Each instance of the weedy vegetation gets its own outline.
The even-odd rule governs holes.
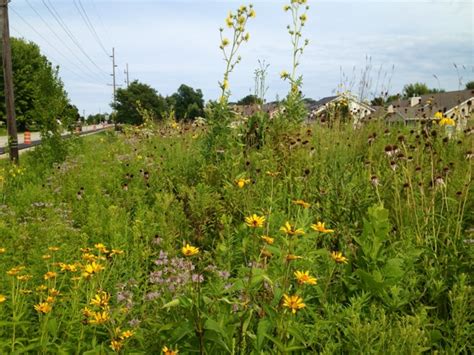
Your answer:
[[[429,352],[472,354],[473,315],[472,264],[473,250],[472,129],[447,135],[446,126],[420,127],[388,127],[382,122],[370,122],[355,129],[352,123],[336,117],[331,125],[303,124],[302,79],[295,71],[306,42],[301,46],[301,31],[306,20],[307,1],[292,1],[286,8],[295,23],[289,30],[294,48],[293,71],[281,76],[290,82],[289,94],[274,119],[262,112],[235,125],[235,114],[228,105],[230,73],[238,60],[237,48],[249,38],[244,26],[256,15],[252,6],[242,6],[225,20],[233,39],[222,38],[221,46],[226,61],[221,98],[207,108],[206,124],[180,124],[172,120],[156,125],[142,109],[146,124],[68,142],[57,156],[48,144],[23,158],[22,166],[0,165],[0,353],[86,353],[242,354],[373,353],[406,354]]]

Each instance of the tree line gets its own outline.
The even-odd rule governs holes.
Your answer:
[[[18,130],[23,131],[27,129],[34,130],[54,131],[60,123],[66,127],[72,127],[80,116],[77,107],[71,103],[63,84],[59,76],[59,67],[53,66],[46,56],[42,55],[38,45],[23,39],[11,38],[13,77],[15,104],[15,110]],[[6,125],[6,112],[4,86],[0,84],[0,125]],[[3,71],[0,69],[0,83],[4,82]]]

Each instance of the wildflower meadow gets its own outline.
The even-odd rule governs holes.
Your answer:
[[[220,98],[207,106],[203,123],[167,120],[156,124],[143,109],[144,126],[125,126],[86,138],[73,137],[61,143],[66,154],[59,159],[47,144],[23,155],[20,167],[1,161],[0,170],[0,353],[123,354],[366,354],[471,353],[474,332],[472,274],[474,206],[472,195],[473,129],[449,131],[445,123],[407,127],[373,120],[356,126],[349,120],[335,119],[331,125],[305,121],[303,74],[297,71],[305,49],[304,26],[308,18],[306,0],[292,1],[284,8],[292,23],[287,30],[294,49],[289,56],[290,67],[280,75],[288,84],[288,94],[274,118],[260,110],[249,118],[239,118],[229,103],[233,68],[240,63],[239,48],[252,39],[245,26],[257,16],[253,7],[244,5],[229,14],[220,31],[224,64]]]

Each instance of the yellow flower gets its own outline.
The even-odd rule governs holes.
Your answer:
[[[120,336],[120,339],[126,339],[132,337],[134,334],[134,332],[130,330],[126,330],[128,331],[123,331]]]
[[[92,262],[98,259],[97,258],[94,254],[92,254],[87,252],[82,255],[82,258],[87,261]]]
[[[14,267],[6,272],[9,276],[15,276],[21,272],[21,271],[25,269],[25,267],[23,266],[16,266],[18,267]]]
[[[455,124],[456,124],[454,120],[450,118],[444,118],[440,120],[439,125],[442,126],[455,126]]]
[[[242,188],[246,185],[244,184],[248,184],[250,183],[250,179],[249,179],[240,178],[235,180],[236,185],[240,188]]]
[[[54,246],[50,246],[52,247],[48,247],[48,250],[52,252],[55,252],[59,250],[61,248]]]
[[[95,262],[90,263],[92,264],[87,264],[84,268],[83,276],[87,278],[89,278],[95,274],[103,270],[104,268],[102,265]]]
[[[274,242],[274,238],[272,238],[268,236],[262,236],[261,239],[263,239],[267,244],[272,245]]]
[[[289,5],[285,5],[284,7],[284,11],[286,12],[290,10],[291,7]]]
[[[98,325],[106,323],[110,318],[109,313],[106,311],[102,311],[104,312],[91,312],[91,318],[92,318],[89,323]]]
[[[98,243],[93,246],[100,252],[106,254],[109,252],[106,247],[103,243]]]
[[[60,295],[60,291],[56,290],[58,289],[52,288],[51,288],[48,293],[52,296],[55,297],[59,296]]]
[[[57,275],[57,273],[55,272],[50,271],[48,272],[44,275],[44,280],[48,280],[56,277]]]
[[[300,17],[301,22],[303,23],[307,21],[307,16],[306,14],[302,14]]]
[[[434,118],[439,120],[443,119],[444,115],[443,117],[443,113],[438,111],[438,112],[435,113]]]
[[[343,263],[347,264],[348,260],[347,258],[342,255],[342,252],[337,252],[333,251],[331,254],[332,259],[337,263]]]
[[[47,290],[49,288],[45,285],[41,285],[37,287],[36,286],[36,291],[38,292],[42,292]]]
[[[224,38],[221,43],[221,47],[225,47],[229,45],[230,41],[228,40],[230,39]]]
[[[103,309],[107,309],[110,300],[110,296],[107,292],[101,291],[98,293],[97,293],[91,301],[90,304],[101,308]]]
[[[280,73],[280,77],[285,80],[285,79],[289,78],[289,73],[287,71],[283,71]]]
[[[317,283],[317,279],[309,275],[309,271],[301,272],[303,271],[296,271],[294,274],[299,284],[307,284],[314,285]]]
[[[50,304],[46,302],[42,302],[34,306],[34,308],[37,312],[41,313],[46,314],[50,312],[51,312],[52,308],[51,304]]]
[[[82,313],[84,317],[88,318],[92,316],[93,315],[93,311],[87,307],[85,307],[82,309]]]
[[[246,41],[249,41],[250,37],[250,33],[247,32],[244,37],[245,42]]]
[[[113,351],[118,352],[122,349],[123,345],[123,342],[120,340],[111,340],[111,342],[110,347]]]
[[[228,28],[232,28],[233,26],[233,18],[231,12],[228,17],[226,19],[226,24]]]
[[[166,346],[165,345],[162,349],[163,354],[166,355],[177,355],[179,353],[178,349],[173,350],[169,348]]]
[[[264,216],[258,216],[255,214],[251,215],[253,216],[245,217],[245,222],[248,227],[255,228],[259,228],[263,227],[263,225],[266,219]]]
[[[307,306],[303,303],[303,299],[297,295],[294,295],[290,296],[284,293],[284,297],[283,306],[288,308],[291,309],[292,313],[294,314],[299,310]]]
[[[124,251],[122,250],[116,249],[112,249],[111,254],[110,252],[110,256],[119,255],[125,254],[124,253]]]
[[[6,252],[6,248],[0,248],[0,254],[4,254]]]
[[[193,256],[199,253],[199,248],[192,246],[188,244],[187,244],[183,247],[182,248],[182,254],[185,256]]]
[[[77,272],[77,266],[74,264],[70,264],[60,263],[59,265],[61,269],[61,271]]]
[[[6,300],[7,299],[6,296],[5,296],[1,294],[0,295],[0,303],[4,303]]]
[[[305,233],[303,229],[299,228],[297,230],[296,226],[291,225],[289,222],[286,222],[285,225],[280,228],[280,230],[288,235],[304,235]]]
[[[19,281],[27,281],[31,279],[33,277],[30,275],[18,275],[17,278]]]
[[[310,207],[311,205],[308,203],[302,200],[293,200],[292,203],[296,205],[301,206],[306,209]]]
[[[225,79],[222,85],[222,86],[224,90],[228,90],[229,86],[229,81],[226,79]]]
[[[318,220],[317,224],[312,224],[311,227],[314,230],[323,233],[332,233],[335,231],[331,229],[326,229],[325,227],[325,223],[319,222]]]
[[[239,25],[243,25],[245,23],[246,19],[244,16],[239,16],[237,19],[237,21]]]
[[[251,9],[249,13],[249,17],[251,18],[255,18],[256,17],[256,13],[254,9]]]
[[[55,302],[55,298],[53,296],[49,296],[46,298],[46,302],[50,304],[51,304]]]
[[[44,260],[48,260],[52,258],[53,257],[49,254],[44,254],[46,255],[42,255],[42,259]]]

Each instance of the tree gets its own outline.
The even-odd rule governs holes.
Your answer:
[[[178,119],[188,120],[192,120],[200,116],[204,116],[204,105],[203,94],[200,89],[194,90],[193,88],[183,84],[178,88],[178,91],[170,97],[168,99],[169,104],[174,107],[175,113]]]
[[[163,119],[166,108],[166,101],[160,94],[159,96],[155,89],[148,85],[135,80],[126,88],[117,90],[116,95],[116,103],[111,104],[112,108],[116,110],[116,122],[135,125],[139,125],[143,123],[143,118],[137,109],[141,104],[141,108],[148,110],[152,114],[154,119],[157,120]]]
[[[237,102],[238,105],[249,105],[260,104],[261,102],[261,100],[254,95],[251,94],[246,96]]]
[[[58,73],[59,68],[53,66],[45,56],[41,54],[40,47],[32,42],[28,42],[22,39],[11,38],[12,52],[12,57],[15,103],[15,107],[18,129],[20,130],[41,128],[45,132],[58,130],[59,126],[57,120],[64,121],[70,120],[74,114],[70,109],[70,102]],[[0,85],[0,121],[6,121],[4,89],[3,85]],[[3,82],[3,71],[0,70],[0,82]]]
[[[417,82],[417,83],[405,85],[402,92],[403,96],[404,99],[408,99],[415,96],[420,96],[428,94],[444,92],[446,90],[440,89],[436,89],[434,88],[430,89],[425,83],[421,83]]]
[[[465,86],[466,90],[474,90],[474,81],[471,81],[465,84],[467,85]]]

